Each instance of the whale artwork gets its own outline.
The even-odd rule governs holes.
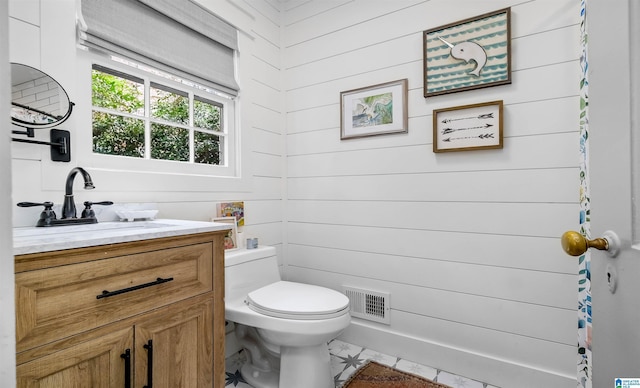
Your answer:
[[[438,35],[437,38],[450,47],[450,56],[459,60],[463,60],[468,63],[471,59],[476,63],[476,67],[471,71],[466,74],[477,76],[480,76],[480,73],[486,64],[487,60],[487,55],[483,47],[474,42],[466,41],[455,44],[451,44]]]

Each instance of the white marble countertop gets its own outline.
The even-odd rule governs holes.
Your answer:
[[[208,222],[166,219],[147,221],[121,222],[105,222],[93,224],[46,227],[21,227],[13,229],[13,251],[15,255],[45,252],[76,248],[142,240],[223,230],[231,229],[230,224]]]

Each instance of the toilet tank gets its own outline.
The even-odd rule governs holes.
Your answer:
[[[267,285],[281,280],[275,247],[267,246],[261,246],[255,249],[241,249],[229,251],[225,251],[225,297],[228,302],[237,298],[245,298],[247,293]]]

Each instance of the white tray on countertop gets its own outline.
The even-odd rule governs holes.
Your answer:
[[[157,214],[159,210],[116,210],[116,214],[121,220],[125,220],[130,222],[138,219],[147,220],[153,220]]]

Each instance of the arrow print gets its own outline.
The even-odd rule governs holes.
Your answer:
[[[446,128],[442,130],[442,134],[448,134],[457,131],[467,130],[476,129],[484,129],[489,128],[493,126],[493,124],[488,124],[488,123],[482,126],[471,127],[463,128],[459,128],[455,129],[451,128]]]
[[[455,121],[465,120],[474,119],[489,119],[494,118],[493,113],[494,112],[491,113],[483,114],[476,116],[467,117],[451,119],[446,119],[442,120],[442,123],[447,123]]]
[[[488,133],[486,134],[481,134],[477,136],[473,136],[459,137],[451,138],[451,137],[443,139],[444,142],[450,142],[458,140],[473,139],[477,138],[484,139],[494,138],[494,134],[492,133]]]

